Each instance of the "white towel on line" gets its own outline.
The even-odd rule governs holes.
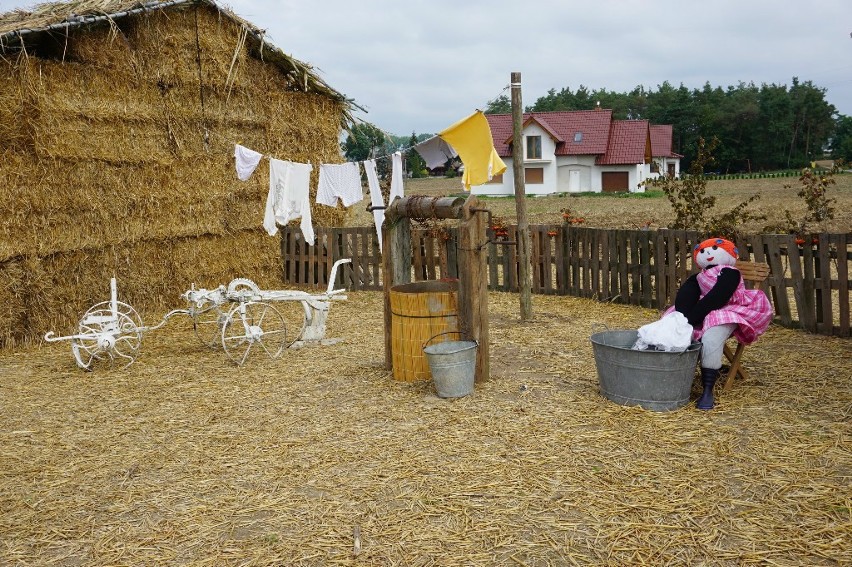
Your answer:
[[[263,226],[271,236],[278,232],[277,224],[285,225],[289,222],[301,217],[300,227],[307,244],[313,245],[315,240],[311,217],[309,191],[310,187],[310,175],[313,168],[312,164],[303,164],[270,158],[270,187],[267,199]]]
[[[364,199],[360,175],[360,167],[358,162],[348,162],[341,164],[321,164],[319,171],[319,183],[317,193],[316,202],[327,206],[336,207],[339,198],[346,208]]]
[[[458,156],[457,152],[444,140],[438,136],[433,137],[423,141],[413,146],[423,159],[427,168],[432,169],[443,166],[449,159]]]
[[[375,207],[384,207],[384,203],[376,168],[376,160],[365,160],[363,163],[367,178],[371,201],[371,204]],[[372,210],[374,218],[380,252],[382,251],[382,227],[385,215],[384,209]]]
[[[404,177],[401,154],[399,151],[392,154],[392,168],[391,183],[388,204],[389,205],[394,201],[396,197],[402,198],[404,195]]]
[[[236,170],[238,178],[242,181],[246,181],[254,171],[263,155],[262,154],[235,143],[235,150],[234,154]]]

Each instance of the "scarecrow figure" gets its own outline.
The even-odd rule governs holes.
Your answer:
[[[693,254],[694,261],[702,270],[688,278],[681,286],[676,295],[674,306],[668,309],[664,315],[677,311],[685,316],[688,322],[693,328],[693,340],[701,342],[701,372],[703,392],[696,404],[697,409],[710,411],[714,406],[713,389],[718,378],[722,363],[723,348],[726,340],[733,335],[742,344],[752,344],[769,327],[773,314],[771,305],[764,291],[746,289],[739,271],[734,267],[738,257],[738,250],[731,241],[720,238],[710,238],[694,247]]]

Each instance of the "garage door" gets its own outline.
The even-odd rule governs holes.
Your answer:
[[[629,191],[629,172],[602,172],[602,188],[603,192],[610,192]]]

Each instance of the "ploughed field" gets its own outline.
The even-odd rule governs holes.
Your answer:
[[[644,194],[588,194],[530,197],[526,200],[529,224],[558,224],[562,222],[561,210],[568,207],[574,216],[585,218],[584,226],[603,228],[641,228],[648,225],[652,228],[666,227],[674,218],[671,205],[662,191],[651,189]],[[748,210],[757,215],[766,215],[766,221],[753,221],[742,225],[743,232],[760,233],[765,226],[783,224],[785,219],[785,210],[789,210],[795,220],[801,219],[807,210],[804,200],[796,195],[801,186],[797,177],[713,180],[707,182],[706,194],[717,198],[716,211],[726,212],[755,194],[759,194],[761,198],[749,205]],[[835,198],[835,218],[809,227],[812,232],[847,232],[852,230],[852,172],[833,176],[837,183],[828,189],[829,197]],[[460,178],[424,178],[405,180],[405,195],[463,195]],[[516,208],[513,197],[486,198],[487,205],[494,215],[501,216],[506,224],[515,224]],[[351,209],[346,222],[350,226],[365,226],[373,224],[372,215],[365,210],[365,206],[359,205]]]

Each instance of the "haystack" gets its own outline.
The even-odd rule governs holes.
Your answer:
[[[49,330],[65,333],[75,329],[81,312],[108,294],[109,276],[118,277],[120,297],[142,312],[146,322],[159,318],[163,310],[181,306],[179,295],[193,284],[211,288],[238,276],[253,278],[264,288],[281,288],[280,240],[268,236],[261,228],[269,175],[264,161],[247,183],[236,179],[232,155],[235,142],[277,158],[311,163],[340,161],[339,133],[351,120],[352,102],[326,84],[308,65],[293,59],[267,41],[263,31],[209,0],[152,1],[91,0],[43,4],[31,12],[15,11],[0,16],[0,248],[0,348],[33,341]],[[345,212],[320,206],[312,213],[316,225],[340,225]]]

